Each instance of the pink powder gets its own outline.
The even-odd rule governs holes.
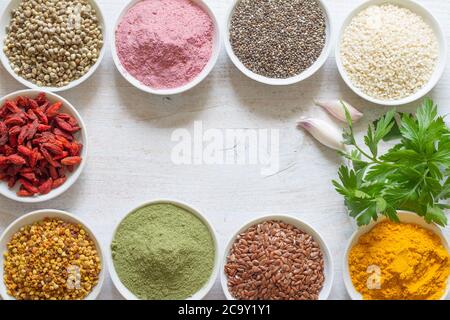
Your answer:
[[[214,26],[211,18],[201,7],[189,0],[145,0],[139,2],[126,13],[120,22],[116,32],[116,45],[118,56],[122,64],[129,73],[145,85],[158,89],[177,88],[190,82],[201,72],[208,62],[212,54],[212,48],[214,32]]]

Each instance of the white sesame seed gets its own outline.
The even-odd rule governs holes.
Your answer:
[[[437,38],[432,29],[421,17],[408,9],[390,4],[371,6],[359,13],[351,22],[344,32],[341,43],[341,56],[343,65],[352,83],[366,94],[372,97],[382,100],[397,100],[410,96],[420,90],[430,79],[437,65],[439,45]]]

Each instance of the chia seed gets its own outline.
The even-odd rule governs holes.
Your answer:
[[[235,54],[246,67],[257,74],[271,78],[289,78],[300,74],[311,66],[319,57],[324,49],[326,38],[326,20],[324,12],[316,0],[241,0],[236,6],[231,19],[229,35],[232,48]]]

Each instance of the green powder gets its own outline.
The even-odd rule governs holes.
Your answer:
[[[189,298],[205,285],[213,271],[215,252],[213,239],[207,226],[199,219],[190,212],[180,207],[171,204],[161,203],[146,206],[133,212],[125,218],[119,226],[111,246],[114,265],[117,273],[123,284],[140,299],[151,300],[179,300]]]

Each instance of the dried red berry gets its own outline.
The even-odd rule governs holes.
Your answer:
[[[46,111],[47,117],[50,118],[57,116],[62,106],[62,104],[61,102],[57,102],[49,107],[48,108]]]
[[[40,193],[40,194],[45,195],[43,194],[48,194],[52,189],[53,184],[53,180],[54,179],[50,178],[49,179],[40,185],[38,189]]]
[[[8,162],[9,162],[15,165],[22,165],[26,164],[26,160],[20,156],[16,154],[14,154],[7,157]]]
[[[72,115],[60,112],[63,102],[51,104],[44,93],[40,93],[36,98],[18,97],[15,101],[7,100],[0,109],[0,180],[6,181],[11,189],[19,182],[20,186],[17,195],[27,197],[37,194],[46,194],[65,183],[66,179],[65,172],[72,172],[82,160],[80,156],[83,145],[76,140],[74,133],[80,130],[78,122]]]
[[[64,159],[61,160],[61,164],[65,165],[66,166],[72,166],[77,165],[81,163],[82,159],[81,157],[76,156],[74,157],[68,157]]]

